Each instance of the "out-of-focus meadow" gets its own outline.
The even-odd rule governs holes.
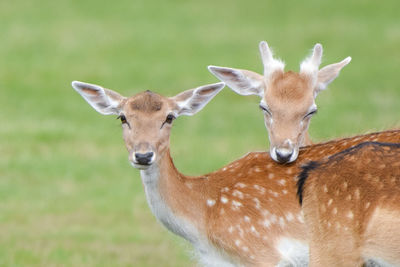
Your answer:
[[[299,64],[317,41],[324,45],[323,66],[352,55],[353,60],[329,88],[318,96],[319,113],[312,120],[310,131],[313,139],[319,141],[400,126],[400,4],[398,0],[369,1],[355,0],[319,1],[213,0],[193,1],[172,0],[168,1],[137,0],[133,1],[18,0],[0,2],[0,266],[194,266],[188,245],[158,224],[147,206],[138,171],[130,167],[121,136],[120,123],[113,117],[104,117],[95,112],[69,85],[73,79],[102,85],[128,95],[147,89],[171,96],[183,90],[217,81],[205,68],[210,64],[262,71],[258,50],[258,42],[265,39],[287,64],[286,69],[298,70]],[[171,139],[171,149],[176,164],[181,171],[188,174],[199,174],[212,171],[252,150],[266,150],[268,146],[267,136],[257,98],[239,96],[227,88],[194,117],[182,117],[174,122]]]

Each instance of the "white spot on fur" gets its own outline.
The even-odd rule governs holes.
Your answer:
[[[349,211],[347,215],[347,216],[349,219],[353,219],[354,215],[353,212]]]
[[[266,190],[264,187],[254,184],[256,185],[252,186],[262,194],[264,194]]]
[[[256,209],[260,209],[261,207],[261,206],[260,202],[258,198],[253,198],[253,200],[255,203],[255,207]]]
[[[226,197],[222,196],[221,198],[221,202],[225,204],[229,201],[228,200]]]
[[[231,225],[228,229],[229,234],[230,233],[233,233],[234,229],[233,225],[232,227]]]
[[[330,199],[329,200],[327,204],[327,206],[329,206],[333,203],[333,199],[332,198]]]
[[[287,190],[282,190],[282,193],[286,195],[288,192]]]
[[[207,205],[210,207],[214,206],[216,202],[215,200],[209,199],[207,201]]]
[[[333,207],[332,214],[336,215],[337,213],[337,208],[335,207],[334,209]]]
[[[269,173],[268,176],[269,179],[272,179],[276,176],[272,173]]]
[[[354,195],[355,199],[358,199],[356,200],[360,199],[360,190],[358,187],[355,191]]]
[[[246,222],[250,222],[251,221],[250,217],[246,216],[244,216],[244,221]]]
[[[324,184],[323,186],[323,190],[326,194],[328,191],[328,189],[326,184]]]
[[[251,232],[258,237],[259,237],[259,233],[254,226],[251,226]]]
[[[263,226],[266,228],[269,228],[271,224],[271,222],[267,219],[266,218],[263,222]]]
[[[259,172],[257,173],[264,171],[259,167],[255,167],[254,170],[255,172]]]
[[[232,209],[234,210],[238,210],[242,205],[243,207],[242,203],[234,200],[232,202]]]
[[[284,179],[280,179],[279,181],[278,179],[278,184],[279,184],[283,186],[286,184],[286,180]]]
[[[347,190],[348,184],[349,183],[345,182],[343,184],[343,190]]]
[[[280,195],[278,193],[269,189],[270,190],[268,190],[270,194],[271,194],[275,197],[278,197]]]
[[[245,198],[244,197],[243,193],[241,191],[235,190],[234,190],[232,194],[232,196],[237,197],[241,199]]]
[[[235,187],[244,188],[247,186],[243,183],[237,183],[235,186]]]
[[[267,210],[264,210],[260,213],[262,213],[263,217],[265,217],[271,213]]]
[[[286,214],[286,218],[288,222],[295,220],[294,219],[294,217],[292,213],[290,212]]]
[[[241,243],[241,241],[239,240],[235,240],[235,245],[239,247]]]
[[[229,191],[229,188],[227,187],[225,187],[221,189],[221,192],[225,193]]]
[[[244,238],[242,237],[244,237],[244,232],[242,228],[241,229],[240,225],[236,225],[238,226],[236,227],[238,230],[240,237]]]

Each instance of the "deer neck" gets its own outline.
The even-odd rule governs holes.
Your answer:
[[[204,233],[204,228],[205,207],[200,203],[205,203],[200,193],[202,191],[195,188],[190,180],[196,181],[202,178],[189,178],[180,173],[173,164],[173,162],[168,149],[161,158],[147,169],[140,171],[148,203],[154,215],[167,229],[191,242],[195,245],[199,240],[201,231]]]

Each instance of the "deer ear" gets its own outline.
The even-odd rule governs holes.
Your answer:
[[[315,95],[319,93],[322,90],[326,89],[327,86],[334,80],[337,78],[342,68],[349,64],[351,60],[351,57],[347,57],[347,58],[338,63],[331,64],[326,66],[318,71],[318,75],[316,88],[315,91]]]
[[[250,71],[230,68],[224,67],[212,66],[208,66],[209,71],[219,79],[223,82],[235,92],[241,95],[257,95],[263,98],[264,91],[264,87],[263,76],[254,72]]]
[[[202,86],[197,88],[188,90],[181,93],[171,98],[176,104],[176,109],[175,111],[179,117],[181,115],[186,115],[190,116],[193,115],[199,111],[215,96],[224,88],[225,84],[223,83],[216,83]]]
[[[85,83],[77,81],[73,81],[72,86],[93,108],[100,113],[104,115],[120,115],[121,107],[122,101],[126,98],[111,90],[102,87],[97,85]]]

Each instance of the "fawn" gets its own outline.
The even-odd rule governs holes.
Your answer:
[[[282,163],[289,163],[294,161],[298,158],[299,147],[311,144],[308,134],[308,129],[311,117],[317,112],[317,107],[315,103],[315,98],[320,91],[326,89],[327,85],[333,81],[339,74],[340,70],[350,62],[352,58],[348,57],[339,63],[332,64],[319,69],[321,63],[322,53],[322,48],[321,44],[315,44],[312,55],[304,60],[301,64],[299,73],[291,71],[284,72],[284,64],[281,60],[273,58],[273,54],[267,43],[263,41],[259,46],[262,60],[264,67],[264,76],[248,70],[243,70],[224,67],[209,66],[209,71],[231,88],[235,92],[242,95],[256,95],[261,98],[260,107],[263,111],[264,115],[264,122],[269,134],[271,157],[276,161]]]

